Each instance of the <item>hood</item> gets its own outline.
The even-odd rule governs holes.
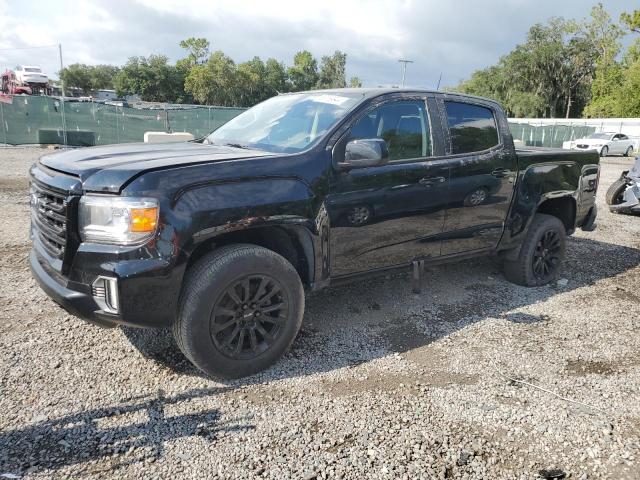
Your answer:
[[[40,160],[41,164],[51,169],[80,178],[85,191],[118,193],[129,180],[143,172],[195,164],[228,160],[252,158],[273,155],[268,152],[207,144],[181,142],[177,143],[152,144],[144,143],[123,144],[68,150],[43,156]]]

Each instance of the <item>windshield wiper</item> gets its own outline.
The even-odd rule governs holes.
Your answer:
[[[222,145],[236,148],[245,149],[249,149],[251,148],[245,145],[242,145],[238,143],[225,143]]]

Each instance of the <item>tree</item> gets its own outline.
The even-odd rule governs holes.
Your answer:
[[[252,106],[271,96],[267,91],[266,81],[266,69],[264,64],[259,57],[255,57],[251,60],[238,65],[236,72],[236,81],[234,85],[233,97],[237,105],[242,106]]]
[[[631,13],[622,13],[620,18],[622,23],[626,25],[627,28],[633,32],[640,34],[640,10],[635,10]]]
[[[64,83],[67,88],[79,88],[85,95],[90,93],[91,87],[91,76],[88,65],[83,64],[72,64],[62,69],[59,73],[60,78]]]
[[[269,58],[265,64],[265,84],[270,97],[280,93],[284,93],[288,91],[286,69],[283,63],[279,62],[273,58]]]
[[[620,30],[613,23],[601,4],[592,9],[590,20],[569,21],[559,18],[552,18],[545,24],[535,24],[529,31],[525,43],[518,45],[508,54],[501,58],[497,65],[474,73],[470,79],[461,83],[456,90],[493,98],[502,102],[510,115],[553,117],[579,115],[592,97],[592,84],[600,58],[615,58],[619,49]]]
[[[63,81],[66,87],[77,88],[83,91],[85,95],[90,94],[92,90],[107,89],[113,88],[113,81],[119,70],[117,67],[109,65],[100,65],[94,66],[76,63],[62,69],[59,73],[60,77]]]
[[[192,67],[185,80],[184,87],[185,91],[191,94],[195,100],[199,103],[211,105],[230,106],[237,106],[234,89],[236,78],[236,66],[232,59],[227,56],[221,51],[216,51],[210,55],[206,63]]]
[[[148,57],[131,57],[126,64],[115,77],[114,82],[117,95],[121,96],[137,94],[145,101],[158,102],[181,102],[185,100],[184,77],[184,72],[174,65],[169,65],[167,56],[161,55],[152,55]]]
[[[322,58],[320,70],[318,77],[317,88],[342,88],[346,87],[345,71],[346,65],[346,54],[336,50],[332,56],[323,56]]]
[[[348,84],[350,88],[361,88],[362,86],[362,82],[360,78],[356,76],[352,77],[351,77]]]
[[[588,34],[595,44],[598,51],[598,56],[590,91],[590,99],[582,114],[587,117],[607,117],[616,116],[616,108],[615,93],[620,86],[623,79],[621,66],[616,59],[620,51],[620,42],[623,32],[621,28],[611,23],[610,17],[599,3],[592,11],[592,22],[587,29]]]
[[[197,38],[191,37],[187,39],[180,41],[179,46],[182,48],[187,50],[188,54],[187,58],[182,60],[185,63],[190,66],[204,63],[209,55],[210,42],[204,38]]]
[[[96,90],[101,89],[114,89],[114,80],[120,69],[118,67],[110,65],[98,65],[91,67],[90,72],[92,89]]]
[[[621,62],[617,60],[620,49],[619,39],[625,31],[619,28],[614,32],[618,35],[608,35],[609,48],[602,51],[596,68],[595,77],[591,87],[591,99],[583,114],[589,117],[623,117],[640,115],[640,68],[640,43],[638,39],[626,50]],[[630,13],[622,13],[621,18],[621,24],[631,33],[640,33],[640,9]]]
[[[317,62],[313,56],[309,51],[304,50],[296,53],[294,57],[294,64],[287,71],[291,88],[291,91],[300,91],[309,90],[316,87],[318,80]]]

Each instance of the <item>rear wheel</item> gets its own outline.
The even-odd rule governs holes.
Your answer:
[[[600,154],[601,157],[606,157],[608,155],[609,151],[608,147],[607,146],[603,146],[605,147],[602,147]]]
[[[565,253],[566,243],[566,233],[564,224],[556,217],[544,214],[536,214],[533,219],[526,238],[521,246],[518,256],[515,260],[504,260],[504,275],[511,282],[525,286],[537,286],[544,285],[556,279],[559,273]]]
[[[608,189],[606,193],[606,203],[609,205],[617,205],[623,202],[623,198],[624,192],[627,187],[627,183],[625,179],[621,178],[613,183]]]
[[[625,158],[626,157],[632,156],[631,155],[633,151],[633,147],[631,146],[629,146],[624,154]]]
[[[204,257],[188,272],[181,299],[179,315],[174,325],[174,335],[181,350],[190,361],[205,373],[221,378],[235,378],[253,374],[265,369],[277,361],[293,342],[301,325],[304,308],[304,296],[302,284],[298,274],[290,262],[274,252],[262,247],[243,244],[223,247]]]

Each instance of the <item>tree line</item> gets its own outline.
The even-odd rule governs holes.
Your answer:
[[[336,50],[333,55],[323,56],[319,62],[309,51],[303,50],[294,55],[293,64],[289,67],[273,58],[263,61],[257,56],[246,62],[236,63],[221,50],[210,52],[210,42],[203,38],[190,38],[180,42],[180,46],[186,51],[186,57],[172,64],[166,55],[156,55],[131,57],[124,66],[73,64],[60,70],[60,77],[66,87],[78,88],[86,94],[98,89],[114,89],[119,97],[136,94],[145,102],[192,103],[211,105],[248,107],[280,93],[326,88],[360,87],[362,83],[358,77],[353,77],[346,81],[346,54]]]
[[[623,52],[621,41],[625,35],[640,34],[640,10],[622,14],[619,22],[614,22],[600,3],[592,9],[590,18],[579,21],[553,18],[545,24],[535,24],[529,31],[525,42],[517,46],[508,54],[500,58],[497,64],[474,72],[469,78],[450,90],[497,99],[501,102],[511,117],[640,117],[640,37],[635,38],[631,45]]]

